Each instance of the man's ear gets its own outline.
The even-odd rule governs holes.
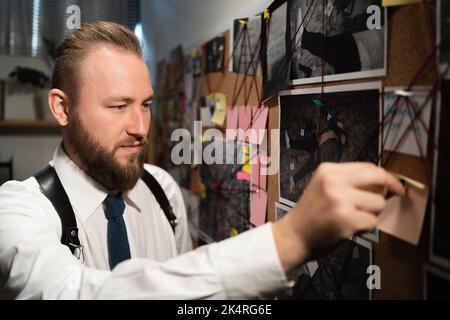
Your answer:
[[[68,123],[68,99],[64,92],[58,89],[53,88],[49,91],[48,98],[48,102],[50,110],[58,123],[62,126],[66,126]]]

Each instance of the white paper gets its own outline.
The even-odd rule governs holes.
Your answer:
[[[403,88],[387,88],[386,91],[391,91],[385,93],[383,131],[384,150],[400,152],[401,153],[419,157],[427,154],[428,131],[430,127],[430,122],[432,101],[431,97],[427,102],[427,97],[431,89],[411,90],[412,96],[408,97],[400,96],[394,93],[395,90],[405,89]],[[416,117],[414,113],[422,110],[420,117]]]

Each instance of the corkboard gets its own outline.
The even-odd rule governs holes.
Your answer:
[[[225,37],[224,72],[218,72],[205,74],[204,72],[202,75],[202,81],[201,94],[205,96],[216,92],[220,92],[226,94],[228,106],[234,103],[234,106],[243,106],[247,100],[247,105],[257,106],[259,104],[258,93],[262,91],[262,78],[260,69],[256,80],[252,77],[239,74],[228,71],[231,64],[230,38],[230,32],[229,30],[223,33]]]
[[[435,27],[435,7],[431,7],[428,12],[421,3],[412,5],[388,8],[388,34],[387,75],[383,77],[348,81],[330,82],[325,85],[357,83],[368,81],[382,81],[384,86],[408,86],[415,78],[424,63],[433,52]],[[381,290],[373,291],[373,299],[421,299],[423,295],[423,263],[427,261],[428,253],[430,215],[427,211],[419,245],[413,246],[381,232],[378,244],[373,244],[374,262],[381,268]],[[431,173],[431,160],[424,166],[423,162],[413,157],[395,154],[387,165],[386,169],[409,176],[423,183],[427,182],[427,174]],[[203,76],[202,95],[218,91],[226,94],[229,106],[233,100],[233,90],[237,79],[241,81],[244,76],[226,71],[222,73],[214,73]],[[268,176],[268,194],[267,221],[275,221],[274,203],[278,201],[279,196],[277,175]],[[269,106],[268,129],[276,129],[279,125],[279,111],[278,98],[274,97],[264,103]],[[417,85],[433,85],[435,81],[434,66],[431,62],[413,84]],[[252,92],[248,101],[248,105],[258,105],[258,97],[253,83]],[[226,40],[226,64],[230,55],[230,34],[228,30],[225,34]],[[235,106],[244,105],[246,99],[243,90],[236,100]],[[251,86],[252,78],[246,77],[247,89]],[[258,75],[257,80],[260,91],[262,84],[262,78]],[[304,88],[313,87],[318,85],[302,85],[294,88]],[[268,143],[270,156],[272,156],[271,143],[269,139]],[[432,149],[428,153],[428,159],[432,159]],[[428,31],[431,23],[433,34]],[[435,124],[432,124],[431,133]],[[383,154],[384,159],[388,154]]]

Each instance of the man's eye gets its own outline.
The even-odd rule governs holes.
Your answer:
[[[143,107],[147,109],[151,108],[152,104],[153,103],[145,103],[141,105],[143,106]]]
[[[126,107],[126,105],[119,105],[117,106],[112,106],[111,108],[117,109],[120,110]]]

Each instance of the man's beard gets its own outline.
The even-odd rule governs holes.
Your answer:
[[[131,137],[115,145],[112,151],[108,151],[91,137],[76,113],[74,111],[67,127],[67,139],[81,161],[87,172],[91,177],[111,191],[119,191],[124,192],[132,189],[142,175],[144,169],[143,165],[146,159],[147,149],[147,141],[146,137],[139,138]],[[128,160],[126,165],[122,165],[116,160],[114,156],[116,152],[121,146],[134,144],[137,140],[142,144],[142,148],[139,153],[129,155]]]

